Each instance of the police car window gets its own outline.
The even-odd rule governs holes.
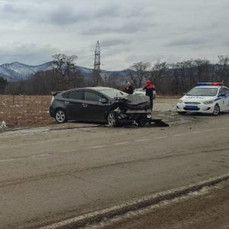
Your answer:
[[[227,94],[226,88],[221,88],[219,92],[219,95],[223,95]]]
[[[69,94],[69,98],[72,99],[79,100],[83,100],[83,92],[81,91],[71,91]]]
[[[229,88],[226,88],[225,86],[224,90],[225,94],[229,94]]]
[[[85,92],[85,100],[90,101],[94,101],[99,102],[102,97],[99,95],[95,93],[91,92]]]

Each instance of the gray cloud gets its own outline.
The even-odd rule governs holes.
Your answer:
[[[1,63],[17,61],[26,63],[39,64],[50,59],[51,55],[59,52],[79,55],[78,64],[91,67],[96,40],[101,40],[101,61],[108,70],[127,68],[133,62],[141,61],[154,62],[159,59],[165,61],[180,61],[186,58],[204,57],[211,60],[220,55],[225,55],[228,49],[228,36],[227,29],[229,25],[228,0],[195,0],[191,1],[175,0],[165,0],[161,1],[155,0],[117,0],[112,2],[105,0],[96,1],[90,0],[32,0],[0,0],[0,25],[1,41],[0,45]]]
[[[129,42],[128,40],[116,39],[109,39],[105,40],[102,40],[101,43],[102,47],[108,47],[120,45],[125,45]]]
[[[70,25],[76,23],[80,21],[84,21],[88,19],[87,18],[85,15],[78,12],[74,11],[75,10],[69,7],[61,7],[59,8],[58,8],[54,11],[50,13],[50,14],[45,21],[46,22],[48,22],[52,24],[61,25],[59,26],[66,25]]]
[[[144,31],[153,27],[156,24],[146,22],[139,20],[125,21],[119,20],[115,23],[113,22],[105,23],[101,23],[103,24],[93,26],[90,28],[85,29],[82,33],[84,35],[92,35],[107,34],[111,33],[122,34],[130,34],[139,32]]]
[[[26,64],[36,65],[38,63],[43,63],[51,60],[51,56],[56,53],[57,53],[58,50],[50,46],[39,46],[33,43],[29,44],[11,44],[11,47],[1,47],[0,45],[0,54],[1,52],[0,61],[3,62],[21,62],[23,59]]]
[[[16,22],[26,20],[27,14],[28,11],[25,8],[17,7],[11,4],[6,4],[1,7],[0,8],[0,19],[3,21],[11,21]]]
[[[167,44],[167,46],[186,46],[201,45],[205,45],[207,40],[208,39],[201,38],[197,38],[185,37],[187,38],[183,38],[172,41]]]

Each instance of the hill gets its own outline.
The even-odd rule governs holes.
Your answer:
[[[48,62],[40,65],[35,66],[23,64],[18,62],[14,62],[12,63],[8,63],[0,65],[0,76],[1,76],[10,81],[15,81],[27,79],[29,77],[40,71],[44,71],[51,70],[53,67],[52,62]],[[126,75],[126,71],[111,71],[101,70],[101,74],[102,78],[119,77],[124,77],[124,79]],[[76,66],[76,68],[81,74],[85,79],[89,79],[92,75],[93,73],[93,69],[85,68],[87,67]]]

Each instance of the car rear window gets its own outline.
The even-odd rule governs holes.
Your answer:
[[[84,97],[83,91],[78,91],[74,90],[76,91],[70,91],[63,93],[62,97],[63,96],[65,98],[73,99],[78,100],[83,100],[83,95]]]

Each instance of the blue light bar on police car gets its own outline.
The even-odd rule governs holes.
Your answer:
[[[220,82],[199,82],[198,81],[197,86],[221,86],[224,85]]]

